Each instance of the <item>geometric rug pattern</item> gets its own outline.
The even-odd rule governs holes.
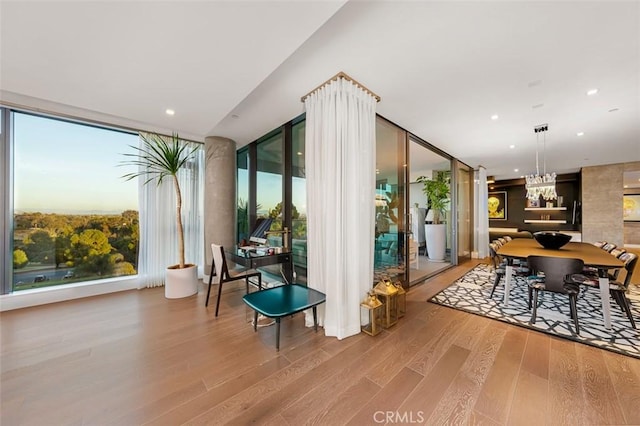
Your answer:
[[[489,265],[480,264],[429,300],[434,303],[543,332],[633,357],[640,358],[640,330],[633,329],[625,313],[611,297],[611,307],[612,329],[608,330],[604,327],[599,290],[581,286],[577,304],[580,334],[576,336],[570,315],[568,295],[539,291],[536,324],[530,324],[531,312],[528,308],[528,289],[525,277],[513,276],[508,307],[504,307],[504,278],[500,281],[494,293],[493,298],[489,298],[495,275]],[[640,324],[640,290],[632,284],[627,295],[630,301],[632,314],[636,324]]]

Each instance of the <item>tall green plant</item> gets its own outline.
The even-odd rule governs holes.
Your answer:
[[[164,137],[157,134],[141,135],[142,147],[130,146],[135,152],[122,154],[132,159],[121,163],[125,165],[130,165],[138,167],[138,171],[125,174],[122,178],[129,180],[140,177],[146,178],[144,185],[156,180],[159,186],[165,178],[172,178],[176,194],[176,219],[179,241],[179,268],[185,268],[184,232],[181,215],[182,205],[182,196],[177,174],[192,158],[198,147],[191,148],[186,144],[181,142],[177,133],[171,136],[169,141]]]
[[[449,180],[445,173],[437,173],[435,179],[431,179],[425,176],[421,176],[417,178],[417,182],[421,182],[423,185],[423,192],[427,197],[429,208],[433,209],[434,214],[433,223],[437,224],[441,223],[440,218],[440,214],[444,215],[445,210],[448,206],[450,193]]]

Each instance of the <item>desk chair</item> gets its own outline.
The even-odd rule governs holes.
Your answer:
[[[584,267],[584,262],[580,259],[540,256],[531,256],[527,258],[529,268],[537,274],[543,272],[545,276],[537,275],[529,281],[529,288],[533,295],[533,308],[530,323],[535,324],[537,315],[538,295],[539,291],[548,291],[568,295],[570,304],[570,314],[575,326],[576,334],[579,334],[579,325],[577,311],[577,296],[579,292],[579,285],[570,280],[570,275],[581,273]],[[529,307],[531,308],[531,301]]]
[[[247,270],[233,270],[229,271],[224,252],[223,246],[211,244],[213,259],[212,269],[209,277],[207,297],[206,296],[205,306],[208,306],[209,299],[213,278],[215,275],[218,286],[218,295],[216,305],[215,315],[217,318],[218,314],[222,287],[223,283],[244,279],[246,283],[246,293],[249,293],[249,277],[258,277],[258,288],[262,289],[261,273],[253,269]]]

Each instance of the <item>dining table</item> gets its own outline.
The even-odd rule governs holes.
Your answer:
[[[508,242],[498,249],[497,254],[506,259],[505,278],[504,305],[508,306],[513,269],[514,259],[525,259],[530,255],[581,259],[586,267],[597,268],[599,280],[599,289],[602,306],[602,311],[605,327],[611,329],[610,299],[609,288],[609,271],[613,269],[619,269],[624,267],[624,263],[606,251],[590,243],[584,242],[570,242],[558,249],[543,248],[535,239],[527,238],[515,238]]]

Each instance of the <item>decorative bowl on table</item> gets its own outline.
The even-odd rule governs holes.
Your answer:
[[[547,249],[558,249],[567,244],[571,239],[571,235],[564,234],[559,232],[547,231],[541,231],[539,232],[535,232],[533,235],[536,241],[542,246]]]

